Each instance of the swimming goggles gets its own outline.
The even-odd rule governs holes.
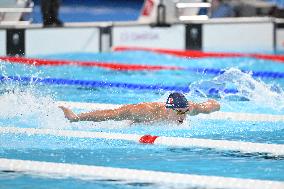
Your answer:
[[[178,115],[182,115],[186,114],[189,110],[188,108],[186,111],[181,110],[173,109],[177,114]]]

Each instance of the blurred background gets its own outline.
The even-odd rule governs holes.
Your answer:
[[[23,11],[22,20],[28,20],[34,23],[42,23],[43,21],[42,15],[43,11],[43,6],[47,7],[48,6],[54,8],[48,8],[50,13],[56,9],[58,16],[62,22],[85,22],[108,21],[129,21],[138,20],[141,13],[145,7],[155,6],[155,3],[159,3],[166,7],[167,11],[167,15],[174,11],[170,10],[175,7],[174,15],[185,16],[194,14],[197,15],[205,15],[210,18],[231,17],[242,17],[271,16],[281,18],[283,18],[284,2],[283,0],[163,0],[161,1],[149,0],[102,0],[28,0],[1,0],[0,4],[1,10],[1,14],[0,21],[7,21],[12,12],[15,13],[12,9],[5,13],[5,8],[33,8],[30,11],[17,9],[17,13]]]
[[[64,22],[86,22],[107,21],[118,21],[137,20],[144,1],[142,0],[61,0],[60,5],[59,18]],[[33,23],[41,23],[42,21],[40,6],[41,0],[34,0],[34,8],[31,16]]]

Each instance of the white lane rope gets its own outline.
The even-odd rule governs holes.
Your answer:
[[[161,184],[166,184],[178,186],[180,188],[192,186],[194,187],[215,188],[242,189],[284,189],[284,182],[263,180],[245,179],[227,177],[209,176],[185,174],[166,172],[153,171],[122,168],[117,168],[98,166],[81,165],[77,164],[57,163],[22,160],[8,159],[0,158],[0,170],[5,171],[12,171],[45,176],[57,176],[70,177],[82,179],[103,179],[122,180],[130,182],[143,182]]]
[[[206,119],[221,120],[225,120],[244,121],[254,121],[275,122],[284,122],[284,116],[282,115],[261,114],[244,113],[226,112],[214,112],[210,114],[202,114],[195,116],[198,118]],[[90,103],[70,102],[59,101],[57,105],[63,105],[71,108],[90,109],[88,110],[95,109],[110,109],[118,107],[122,105],[110,104]]]
[[[160,136],[155,136],[131,134],[112,133],[100,132],[77,131],[67,130],[44,129],[32,128],[3,127],[0,127],[0,134],[25,134],[30,136],[33,135],[48,135],[64,137],[89,138],[107,139],[118,140],[124,140],[145,143],[155,144],[168,146],[179,147],[190,147],[211,148],[221,150],[239,151],[243,153],[266,153],[270,154],[274,156],[284,156],[284,144],[277,144],[257,143],[236,141],[222,140],[203,139],[193,138],[169,137]]]

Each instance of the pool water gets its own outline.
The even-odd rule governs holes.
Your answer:
[[[155,85],[189,87],[190,91],[185,94],[188,99],[199,102],[212,98],[220,102],[222,112],[238,112],[284,115],[284,78],[262,77],[254,77],[249,73],[241,72],[258,72],[262,71],[284,73],[284,64],[271,61],[251,58],[207,58],[197,59],[183,58],[141,51],[126,51],[124,52],[56,54],[45,56],[37,56],[37,58],[88,61],[114,62],[124,64],[163,65],[184,67],[188,69],[182,70],[138,71],[118,71],[95,67],[63,66],[32,66],[2,62],[0,66],[1,76],[7,77],[14,76],[20,77],[51,78],[70,80],[80,80],[113,82],[151,86]],[[187,121],[181,126],[162,123],[151,125],[136,124],[130,127],[116,122],[108,122],[98,125],[91,122],[69,123],[65,118],[55,102],[60,101],[68,101],[98,103],[123,104],[135,103],[147,101],[165,101],[170,91],[151,88],[140,88],[103,86],[73,85],[66,83],[43,83],[8,80],[2,80],[0,87],[0,127],[43,128],[134,134],[148,134],[162,136],[187,137],[210,139],[240,141],[275,144],[284,144],[284,127],[283,122],[274,122],[219,120],[206,120],[195,117],[188,117]],[[120,140],[111,140],[59,137],[44,135],[2,134],[0,138],[0,157],[5,158],[78,164],[172,172],[180,173],[266,180],[284,181],[284,157],[260,153],[242,153],[235,151],[224,151],[212,149],[196,148],[176,148],[167,146],[151,145],[146,145]],[[75,188],[149,188],[166,187],[148,183],[130,183],[118,181],[100,180],[81,180],[69,178],[59,178],[35,176],[18,173],[9,173],[1,172],[0,177],[1,185],[5,188],[13,188],[34,187],[41,183],[43,188],[57,187],[69,188],[71,184]],[[195,68],[211,68],[223,70],[221,74],[193,72]],[[210,88],[221,89],[217,94],[210,93]],[[237,93],[226,93],[223,89],[235,89]],[[87,111],[87,109],[74,108],[75,112]]]

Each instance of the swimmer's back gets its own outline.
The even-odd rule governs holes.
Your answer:
[[[123,106],[122,109],[124,109],[126,111],[128,118],[133,120],[135,122],[149,122],[161,119],[163,116],[165,108],[165,107],[164,103],[156,102],[143,102],[143,103],[128,105]]]

